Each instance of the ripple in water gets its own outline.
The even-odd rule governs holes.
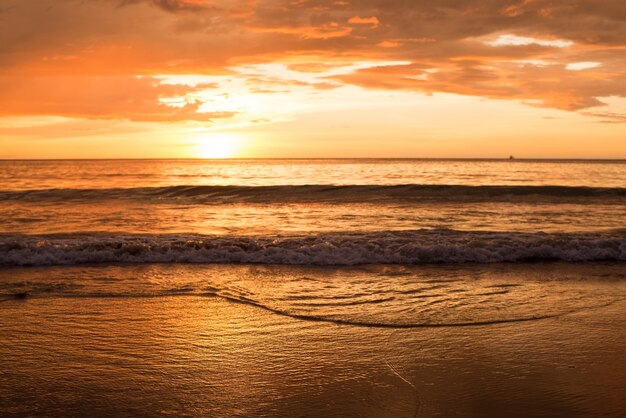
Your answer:
[[[581,265],[539,264],[451,266],[374,266],[346,268],[292,267],[288,266],[176,265],[67,267],[55,267],[24,269],[5,269],[0,272],[0,300],[26,299],[29,304],[50,297],[88,298],[117,297],[135,298],[156,297],[219,297],[232,302],[246,304],[278,314],[302,320],[324,321],[348,325],[390,328],[405,328],[482,325],[506,322],[526,321],[554,317],[586,309],[603,306],[626,298],[626,283],[623,279],[623,267],[618,264]],[[19,299],[15,295],[27,295]]]

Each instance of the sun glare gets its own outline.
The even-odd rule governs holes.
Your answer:
[[[246,140],[240,136],[232,134],[206,134],[204,135],[199,135],[194,137],[195,146],[193,152],[196,157],[210,159],[222,159],[239,157]]]

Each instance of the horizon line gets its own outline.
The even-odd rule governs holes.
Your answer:
[[[238,161],[261,160],[308,160],[312,161],[333,160],[395,160],[399,161],[424,160],[446,160],[469,161],[508,161],[512,162],[519,161],[597,161],[626,162],[626,157],[610,158],[578,157],[468,157],[244,157],[222,158],[177,157],[113,157],[109,158],[103,157],[58,158],[22,158],[0,157],[0,161],[148,161],[152,160],[175,161],[181,160],[200,161]]]

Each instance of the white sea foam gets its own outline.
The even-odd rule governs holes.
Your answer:
[[[386,231],[371,233],[333,233],[303,236],[213,236],[191,235],[59,235],[37,236],[5,236],[0,238],[0,265],[66,265],[92,263],[243,263],[306,265],[412,264],[431,263],[485,263],[551,260],[574,262],[601,261],[626,261],[626,234],[619,231],[603,234],[561,234],[494,232],[477,232],[446,230],[419,230],[398,232]]]

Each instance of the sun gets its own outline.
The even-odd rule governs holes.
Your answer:
[[[235,134],[213,133],[211,134],[207,134],[195,136],[194,139],[195,145],[193,151],[194,155],[199,158],[212,159],[220,159],[233,158],[239,156],[246,141],[240,136]]]

